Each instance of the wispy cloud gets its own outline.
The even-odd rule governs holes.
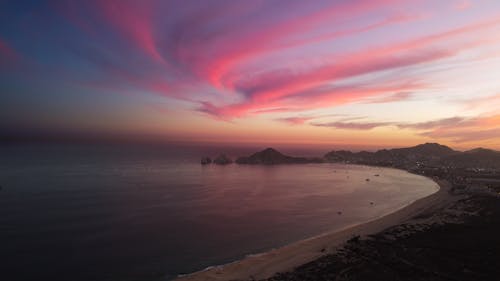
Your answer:
[[[464,142],[491,140],[500,140],[500,128],[497,127],[500,122],[500,115],[491,115],[489,116],[465,117],[452,117],[415,123],[407,122],[352,122],[340,121],[320,123],[310,123],[314,126],[348,130],[363,130],[361,131],[371,130],[380,127],[386,127],[391,126],[401,129],[412,130],[418,135],[432,138],[438,140],[447,140],[459,143]]]
[[[338,91],[331,99],[331,103],[325,103],[324,99],[316,94],[310,94],[312,89],[323,86],[327,83],[334,83],[360,76],[416,66],[427,63],[431,63],[455,56],[464,50],[476,47],[480,43],[455,45],[451,48],[441,48],[437,46],[451,39],[455,40],[474,33],[475,31],[491,28],[500,23],[500,19],[494,19],[473,24],[396,44],[363,50],[346,55],[330,64],[326,63],[320,66],[300,71],[295,71],[288,69],[281,69],[265,72],[259,75],[251,75],[249,79],[239,79],[230,83],[238,93],[243,93],[244,101],[239,103],[221,106],[227,108],[239,108],[243,111],[238,111],[237,116],[242,116],[246,114],[245,110],[250,110],[267,103],[281,104],[292,102],[300,95],[305,95],[306,99],[299,101],[303,107],[307,102],[315,106],[319,104],[328,104],[329,106],[358,101],[362,99],[381,97],[390,94],[390,91],[363,91],[365,94],[357,95],[351,91],[346,91],[343,95]],[[411,88],[409,89],[391,89],[392,93],[407,93],[422,88]],[[399,94],[392,97],[395,101],[404,99],[406,94]],[[322,58],[325,62],[333,61],[333,58]],[[376,81],[374,88],[380,85]],[[388,98],[385,102],[391,102]]]
[[[321,123],[313,123],[312,126],[325,127],[330,127],[340,129],[366,130],[370,130],[377,127],[394,126],[401,129],[409,129],[417,131],[434,130],[442,128],[459,127],[468,126],[477,124],[480,119],[476,118],[454,117],[441,119],[415,123],[406,122],[349,122],[352,121],[362,119],[366,119],[366,117],[353,117],[339,120],[340,121]]]
[[[184,3],[177,3],[177,13],[164,18],[159,12],[171,10],[168,3],[160,1],[110,1],[88,1],[85,6],[78,3],[59,5],[58,11],[94,39],[99,36],[100,28],[115,32],[122,40],[135,48],[120,56],[138,57],[133,53],[138,53],[147,60],[133,64],[110,60],[109,54],[100,53],[97,64],[102,68],[105,60],[112,62],[106,64],[106,75],[101,84],[115,85],[126,84],[148,91],[176,98],[197,100],[186,96],[185,85],[204,84],[224,92],[229,92],[242,98],[238,103],[230,103],[223,96],[202,103],[196,110],[225,119],[235,118],[264,113],[266,108],[313,108],[319,105],[330,106],[366,100],[372,103],[386,103],[400,101],[411,98],[411,91],[421,88],[376,90],[354,89],[344,91],[332,90],[330,95],[309,94],[317,89],[360,76],[413,67],[456,56],[461,51],[476,47],[469,44],[446,44],[456,39],[478,42],[476,30],[489,30],[500,22],[497,18],[476,22],[442,31],[380,46],[369,45],[365,48],[351,52],[316,55],[308,55],[307,59],[301,58],[302,68],[297,69],[289,65],[282,67],[268,67],[262,57],[280,63],[280,52],[286,50],[308,51],[308,48],[355,35],[401,24],[421,20],[421,16],[411,16],[384,9],[390,6],[404,5],[407,1],[381,0],[338,3],[330,2],[313,5],[302,2],[290,3],[296,11],[302,11],[291,16],[277,13],[277,7],[266,1],[214,3],[200,7]],[[318,32],[323,26],[335,26],[344,19],[358,17],[383,10],[382,15],[368,23],[345,27],[340,24],[331,30]],[[80,54],[93,60],[96,54],[85,50]],[[374,81],[372,88],[382,88],[381,81]],[[88,5],[92,6],[95,13],[87,15]],[[313,61],[321,61],[321,65],[314,65]],[[459,6],[469,6],[466,1]]]
[[[421,135],[429,137],[436,139],[448,139],[456,143],[473,142],[488,140],[495,140],[500,141],[500,128],[485,129],[475,128],[471,128],[473,129],[465,130],[458,129],[454,130],[437,130],[421,133]]]
[[[452,102],[457,103],[461,105],[465,108],[468,109],[485,108],[496,107],[500,106],[500,93],[498,94],[497,94],[486,96],[470,98],[462,99],[458,99],[452,100]]]
[[[490,115],[488,116],[480,116],[459,120],[449,122],[445,122],[441,125],[432,127],[428,130],[420,133],[421,135],[438,139],[449,139],[455,142],[466,142],[488,140],[496,140],[500,141],[500,130],[499,126],[500,122],[500,115]]]
[[[396,125],[400,128],[406,129],[425,130],[434,129],[444,127],[458,126],[459,125],[469,124],[470,120],[463,117],[450,117],[452,118],[447,118],[436,120],[424,122],[416,123],[400,123]]]
[[[405,101],[410,99],[413,97],[413,93],[409,92],[399,92],[391,94],[380,97],[370,98],[362,102],[367,103],[389,103],[401,101]]]
[[[321,115],[300,116],[295,116],[279,118],[275,119],[277,121],[286,123],[290,125],[301,125],[312,120],[320,119],[323,118],[327,118],[345,116],[345,114],[323,114]]]
[[[368,122],[364,123],[350,122],[330,122],[328,123],[315,123],[311,124],[311,125],[319,127],[326,127],[338,129],[357,130],[371,130],[378,127],[381,127],[393,125],[393,123],[389,122]]]
[[[81,102],[99,104],[106,114],[118,108],[143,108],[144,104],[170,102],[182,107],[183,117],[213,124],[212,120],[237,122],[244,117],[249,124],[258,119],[293,125],[304,125],[345,130],[372,130],[384,127],[434,138],[471,139],[474,131],[483,137],[492,137],[500,122],[491,115],[500,105],[500,94],[483,97],[485,92],[500,89],[494,77],[498,64],[500,21],[499,4],[461,0],[438,3],[431,1],[396,0],[352,1],[287,1],[287,10],[277,1],[187,1],[177,0],[167,1],[90,0],[86,1],[51,1],[37,5],[5,5],[6,9],[0,9],[0,38],[0,71],[4,74],[1,87],[8,89],[26,88],[21,95],[0,99],[0,104],[17,104],[25,106],[21,119],[33,112],[49,112],[49,101],[56,99],[61,102],[59,116],[81,107]],[[407,101],[415,101],[416,112],[423,112],[423,106],[429,106],[428,115],[404,122],[399,111],[379,113],[391,103],[408,107]],[[314,112],[344,112],[347,116],[323,116]],[[434,120],[439,116],[461,106],[462,112],[449,113],[449,118]],[[50,118],[33,118],[35,123]],[[48,102],[39,102],[42,96]],[[357,115],[368,115],[361,119]]]
[[[287,117],[283,118],[279,118],[275,120],[286,123],[290,125],[301,125],[309,121],[314,119],[314,117]]]

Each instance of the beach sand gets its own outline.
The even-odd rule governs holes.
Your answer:
[[[279,272],[284,272],[292,270],[296,267],[302,265],[318,258],[326,254],[333,253],[348,240],[356,236],[364,236],[380,232],[388,228],[402,223],[420,214],[433,211],[448,205],[452,202],[457,200],[450,192],[451,186],[447,181],[441,180],[435,180],[440,187],[438,191],[426,197],[420,199],[392,213],[365,223],[353,226],[340,230],[293,243],[277,249],[258,255],[250,256],[235,262],[221,266],[214,267],[201,271],[179,277],[174,280],[204,280],[208,281],[215,280],[244,280],[263,279],[268,278]]]

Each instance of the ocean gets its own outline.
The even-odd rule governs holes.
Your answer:
[[[172,145],[23,145],[0,145],[0,270],[3,280],[61,280],[88,281],[169,280],[180,274],[190,273],[211,266],[224,264],[329,231],[368,221],[398,209],[437,190],[437,185],[429,179],[394,169],[338,164],[315,164],[260,166],[232,165],[222,166],[212,165],[202,166],[199,162],[201,155],[214,156],[222,151],[233,157],[247,155],[264,148]],[[328,151],[289,149],[284,151],[297,156],[317,156]]]

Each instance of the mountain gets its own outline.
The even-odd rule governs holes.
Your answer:
[[[437,164],[442,158],[461,153],[446,146],[435,143],[425,143],[413,147],[392,149],[384,149],[373,152],[369,152],[363,151],[356,153],[348,151],[331,151],[324,156],[327,161],[332,162],[344,162],[364,164],[368,164],[399,167],[407,167],[418,163],[433,164]]]
[[[410,148],[385,149],[374,152],[368,152],[364,151],[356,153],[348,151],[331,151],[323,157],[329,162],[342,162],[373,165],[388,166],[408,169],[415,166],[446,166],[458,168],[500,169],[500,152],[494,150],[479,148],[463,152],[456,151],[446,146],[435,143],[425,143]]]
[[[439,158],[457,153],[459,151],[456,151],[447,146],[442,145],[437,143],[426,143],[422,144],[412,147],[407,148],[391,149],[396,153],[409,156],[414,155],[418,157],[423,157],[425,158],[430,156]]]
[[[276,150],[272,148],[268,148],[264,150],[256,153],[255,153],[250,156],[246,157],[241,157],[236,160],[236,163],[241,164],[262,164],[266,165],[283,164],[288,164],[311,163],[316,163],[323,162],[322,159],[314,158],[294,157],[285,155]]]
[[[411,162],[424,162],[430,164],[435,164],[439,162],[442,158],[459,153],[459,152],[452,149],[447,146],[441,145],[437,143],[425,143],[413,147],[393,149],[389,151],[395,156],[399,158]]]
[[[467,151],[451,155],[442,159],[442,163],[450,166],[462,168],[472,168],[495,169],[500,169],[500,151],[482,148],[477,148]]]
[[[479,148],[463,152],[453,150],[449,147],[436,143],[426,143],[406,148],[384,149],[373,152],[362,151],[360,152],[353,152],[344,150],[327,152],[323,158],[316,158],[294,157],[283,154],[272,148],[268,148],[246,157],[240,157],[235,162],[239,164],[261,164],[265,165],[284,164],[298,164],[311,163],[334,162],[386,166],[407,169],[407,170],[424,169],[434,169],[437,167],[466,168],[479,169],[500,169],[500,152],[488,149]],[[219,157],[213,161],[219,164],[226,164],[231,163],[230,159],[226,159],[226,157]]]

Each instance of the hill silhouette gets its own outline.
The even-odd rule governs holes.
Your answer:
[[[447,146],[436,143],[427,143],[407,148],[384,149],[373,152],[362,151],[360,152],[352,152],[343,150],[339,151],[331,151],[323,157],[329,162],[343,162],[387,166],[398,167],[402,167],[406,168],[415,165],[442,166],[447,166],[465,168],[500,168],[500,152],[494,150],[479,148],[463,152],[454,150]]]
[[[461,168],[472,168],[495,169],[500,169],[500,152],[494,150],[482,148],[478,148],[470,150],[461,153],[457,153],[449,156],[442,159],[443,164]]]
[[[241,157],[236,160],[236,163],[241,164],[262,164],[266,165],[285,164],[293,164],[314,163],[323,162],[322,159],[316,158],[294,157],[282,154],[282,153],[272,148],[267,148],[259,152],[255,153],[250,156],[246,157]]]

